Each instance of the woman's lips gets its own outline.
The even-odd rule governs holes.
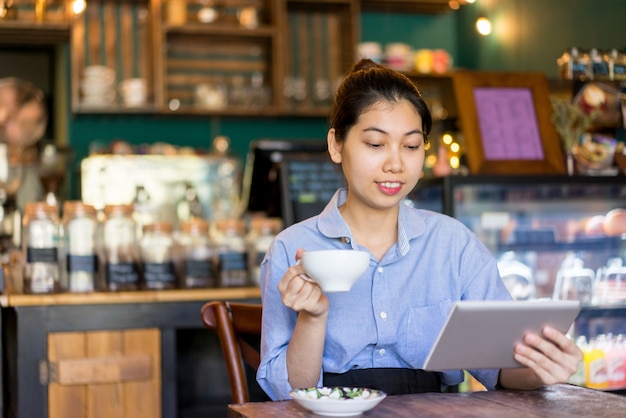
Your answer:
[[[379,189],[380,190],[385,194],[389,195],[393,195],[401,191],[402,186],[402,182],[392,181],[385,181],[383,182],[377,182],[377,185]]]

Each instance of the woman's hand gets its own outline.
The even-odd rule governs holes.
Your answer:
[[[283,304],[297,312],[305,312],[313,317],[325,316],[328,311],[328,300],[319,285],[312,280],[301,277],[306,274],[303,267],[299,262],[287,270],[279,283],[278,288],[281,294]],[[296,260],[300,260],[305,250],[301,248],[296,251]]]
[[[542,335],[530,333],[525,336],[523,342],[516,345],[514,352],[515,359],[528,369],[502,369],[500,375],[500,384],[505,387],[515,389],[533,389],[541,386],[565,382],[577,371],[579,364],[583,357],[582,353],[575,343],[564,334],[552,327],[546,326],[542,331]]]

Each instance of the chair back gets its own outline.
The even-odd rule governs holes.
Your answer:
[[[218,336],[224,357],[228,375],[233,403],[238,404],[248,402],[250,398],[249,388],[246,376],[245,363],[256,371],[260,363],[260,353],[252,341],[260,339],[262,308],[260,304],[224,301],[212,301],[205,304],[201,309],[201,317],[205,327],[215,332]]]

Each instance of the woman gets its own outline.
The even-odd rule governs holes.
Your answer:
[[[455,219],[432,212],[411,208],[402,202],[420,179],[425,156],[424,148],[432,123],[429,111],[418,90],[407,77],[368,60],[361,60],[339,86],[330,117],[331,127],[327,136],[329,154],[333,162],[341,165],[348,187],[338,190],[321,214],[287,228],[276,237],[261,266],[261,282],[263,307],[262,358],[257,374],[257,381],[273,400],[287,399],[291,389],[318,386],[354,386],[380,389],[390,394],[441,391],[464,380],[462,371],[426,372],[420,369],[454,302],[461,300],[502,300],[510,297],[499,275],[494,257],[469,229]],[[528,334],[515,348],[515,358],[528,368],[495,370],[470,370],[471,374],[490,390],[498,387],[530,389],[567,380],[576,370],[582,355],[574,343],[559,331],[546,327],[541,335]],[[370,267],[349,292],[325,294],[316,284],[302,278],[303,268],[297,262],[304,250],[334,249],[360,249],[370,252]]]

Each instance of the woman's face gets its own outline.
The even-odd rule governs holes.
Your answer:
[[[425,156],[425,136],[422,130],[422,119],[414,107],[405,99],[396,104],[384,103],[377,104],[362,114],[355,125],[349,130],[344,142],[340,143],[336,141],[333,128],[329,131],[328,140],[329,152],[333,161],[342,165],[349,191],[347,204],[360,204],[379,210],[394,208],[415,186],[421,175]]]

